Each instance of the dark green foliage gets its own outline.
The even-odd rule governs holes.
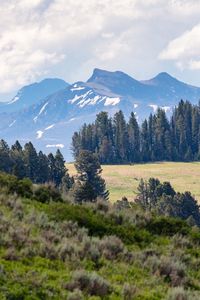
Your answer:
[[[199,206],[197,202],[190,192],[180,193],[176,193],[172,187],[169,182],[162,183],[157,179],[151,178],[147,181],[141,180],[138,187],[138,195],[136,199],[136,203],[138,203],[143,209],[151,211],[152,210],[156,211],[161,214],[173,217],[177,217],[186,220],[192,218],[195,224],[199,226],[200,224],[200,213]]]
[[[87,150],[81,150],[75,162],[75,166],[78,174],[77,178],[77,182],[75,183],[73,192],[74,196],[76,202],[80,203],[90,201],[90,202],[95,201],[96,201],[97,197],[100,197],[106,200],[107,200],[109,194],[106,188],[105,180],[100,177],[102,171],[101,166],[98,159],[96,155],[91,152]]]
[[[61,202],[62,202],[62,199],[60,191],[55,186],[51,185],[40,185],[35,188],[32,183],[30,179],[26,178],[20,180],[15,176],[4,173],[0,173],[0,189],[1,189],[10,195],[11,194],[15,194],[24,198],[33,199],[43,203],[49,203],[50,201]]]
[[[45,203],[49,203],[51,200],[57,202],[61,202],[62,200],[61,195],[57,189],[51,185],[47,185],[49,186],[41,186],[37,187],[36,191],[34,193],[34,199],[35,199],[40,202]]]
[[[114,235],[118,237],[127,244],[136,243],[141,244],[139,245],[145,244],[150,242],[152,238],[148,232],[148,228],[139,230],[133,225],[126,223],[122,226],[122,221],[119,222],[119,218],[113,219],[109,216],[102,216],[102,214],[96,213],[91,209],[87,207],[83,206],[75,205],[74,206],[67,204],[61,204],[58,206],[53,204],[47,208],[47,212],[52,220],[58,221],[59,220],[71,220],[78,223],[79,226],[87,228],[90,235],[102,237],[108,235]]]
[[[54,183],[58,187],[63,188],[65,184],[65,191],[67,191],[67,187],[71,187],[73,183],[73,179],[69,175],[65,166],[65,162],[60,150],[57,150],[55,156],[51,153],[47,156],[43,153],[41,151],[38,153],[31,142],[24,144],[24,150],[18,141],[13,145],[9,148],[7,144],[4,140],[0,140],[0,171],[9,173],[18,177],[19,179],[28,178],[34,183],[45,183],[50,182]]]
[[[187,101],[181,101],[174,110],[170,120],[167,119],[165,111],[159,108],[155,115],[151,115],[139,126],[134,113],[132,113],[127,123],[122,111],[117,112],[113,118],[109,118],[107,112],[102,112],[98,114],[94,123],[87,125],[85,124],[79,132],[75,132],[72,141],[72,148],[75,159],[78,156],[81,150],[89,150],[97,154],[101,163],[106,164],[130,163],[139,162],[162,161],[189,161],[198,160],[200,156],[200,112],[199,105],[193,105]]]
[[[0,187],[10,194],[15,193],[20,196],[29,198],[33,195],[32,186],[32,182],[28,179],[26,179],[18,180],[16,176],[11,175],[3,173],[0,173]]]

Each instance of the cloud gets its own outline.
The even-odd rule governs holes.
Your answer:
[[[166,49],[162,51],[160,55],[160,59],[168,60],[172,60],[176,61],[177,66],[178,66],[182,69],[186,68],[191,69],[200,69],[200,62],[199,58],[200,48],[200,24],[196,25],[192,29],[185,32],[180,36],[170,41]]]
[[[75,0],[1,0],[0,13],[0,73],[1,93],[12,91],[23,85],[46,76],[56,75],[63,77],[67,80],[74,80],[79,77],[85,78],[93,67],[101,67],[109,69],[122,69],[134,75],[142,76],[144,72],[151,73],[162,67],[161,61],[168,60],[175,61],[175,65],[186,65],[186,58],[189,58],[188,68],[198,69],[199,61],[197,54],[199,47],[192,41],[199,32],[199,26],[196,25],[199,19],[200,0],[94,0]],[[161,60],[155,59],[160,54]],[[193,45],[189,48],[188,41]],[[194,28],[188,32],[188,28]]]

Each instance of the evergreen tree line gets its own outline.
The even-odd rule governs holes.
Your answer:
[[[13,145],[9,148],[8,144],[2,139],[0,141],[0,171],[8,173],[17,176],[19,179],[28,178],[34,183],[43,183],[52,182],[57,187],[62,184],[66,184],[66,189],[70,187],[72,179],[68,175],[63,156],[59,149],[54,156],[51,152],[49,155],[46,155],[41,151],[38,153],[31,142],[25,144],[23,148],[18,141]]]
[[[15,183],[16,179],[2,174],[2,178],[8,178],[8,181],[11,186],[13,191],[17,192],[21,189],[21,185],[23,186],[22,191],[28,192],[32,197],[32,188],[30,187],[32,183],[40,184],[38,189],[34,192],[34,196],[44,202],[49,200],[54,193],[54,200],[56,199],[56,192],[62,191],[64,194],[69,192],[73,200],[77,203],[81,203],[89,201],[96,201],[98,197],[107,200],[109,193],[106,189],[105,180],[101,178],[102,169],[96,154],[86,150],[80,151],[79,155],[76,160],[75,165],[77,171],[77,175],[73,177],[70,176],[65,165],[65,161],[59,149],[54,156],[52,153],[46,155],[41,151],[38,153],[31,142],[26,143],[23,148],[17,140],[10,148],[8,145],[2,138],[0,141],[0,171],[9,174],[14,175],[19,179],[29,178],[32,181],[19,181],[20,187]],[[43,183],[53,183],[53,185],[44,186]],[[0,175],[0,187],[1,185],[1,173]],[[54,190],[53,186],[59,188]],[[4,184],[7,183],[3,179]],[[17,189],[13,190],[14,186]]]
[[[178,105],[174,110],[170,119],[168,119],[164,110],[159,108],[155,114],[150,114],[149,118],[144,120],[140,126],[135,115],[132,111],[128,123],[122,111],[117,112],[111,119],[105,111],[98,114],[94,123],[88,125],[84,124],[80,131],[74,133],[72,140],[72,149],[75,159],[83,149],[91,151],[97,154],[101,164],[117,163],[129,163],[140,162],[163,161],[192,161],[200,159],[200,105],[192,105],[190,102],[181,100]]]
[[[173,217],[177,217],[188,221],[190,225],[196,225],[200,226],[200,207],[196,199],[192,196],[190,192],[186,191],[185,193],[180,193],[175,191],[169,182],[165,182],[161,183],[158,179],[154,178],[149,178],[151,179],[144,181],[142,178],[138,187],[138,194],[135,200],[135,203],[139,204],[144,210],[149,211],[154,211],[161,215],[169,216]]]

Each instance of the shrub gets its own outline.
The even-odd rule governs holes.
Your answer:
[[[128,284],[129,283],[125,283],[123,287],[122,294],[124,300],[130,300],[134,299],[134,298],[136,294],[137,290],[136,286]]]
[[[20,196],[27,198],[31,198],[33,194],[32,189],[32,184],[31,180],[30,180],[26,178],[25,179],[19,180],[17,185],[16,188],[15,192]]]
[[[83,298],[82,292],[79,290],[77,289],[75,290],[68,295],[67,300],[82,300]]]
[[[110,284],[104,279],[95,273],[90,273],[83,270],[79,270],[81,271],[76,271],[73,276],[72,281],[68,284],[66,286],[67,289],[72,290],[78,289],[85,292],[90,295],[98,296],[103,297],[107,295],[111,292]]]
[[[75,244],[72,242],[66,239],[67,240],[65,240],[59,245],[58,250],[58,255],[61,260],[64,261],[68,260],[75,256],[77,256],[78,250]]]
[[[168,292],[166,300],[199,300],[200,298],[200,292],[194,291],[187,291],[182,288],[184,287],[175,287],[177,288],[170,289]]]
[[[123,253],[124,249],[124,246],[121,240],[118,238],[114,236],[107,236],[102,238],[99,244],[99,248],[101,252],[105,257],[106,258],[111,260],[116,259],[119,255],[119,254]]]
[[[160,258],[154,255],[149,257],[148,257],[144,264],[145,266],[150,268],[152,273],[164,277],[165,280],[170,283],[170,285],[174,287],[184,285],[186,282],[185,269],[185,265],[177,260],[177,259],[164,256]]]
[[[45,203],[49,203],[51,200],[57,202],[61,202],[62,200],[60,192],[54,187],[52,185],[46,186],[42,185],[38,187],[34,193],[34,199],[40,202]]]

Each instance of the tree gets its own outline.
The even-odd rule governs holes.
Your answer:
[[[128,126],[128,132],[129,150],[129,161],[132,162],[138,162],[140,159],[140,133],[139,126],[136,119],[135,115],[132,111],[129,121]]]
[[[149,138],[148,123],[146,119],[142,124],[141,131],[141,155],[142,161],[146,162],[150,160],[150,151],[149,144],[148,140],[149,142]]]
[[[96,201],[97,197],[101,197],[107,201],[109,193],[106,189],[106,187],[105,180],[101,178],[101,174],[102,170],[98,159],[96,155],[91,152],[87,150],[82,150],[76,160],[75,165],[78,174],[77,179],[74,190],[75,201],[79,202],[88,201]]]
[[[54,159],[54,172],[53,181],[57,187],[58,186],[61,184],[62,180],[62,179],[65,175],[67,170],[66,170],[64,157],[63,156],[59,149],[56,152]]]
[[[12,168],[12,162],[10,156],[10,150],[8,145],[2,138],[0,141],[0,170],[6,172],[10,173]]]
[[[24,160],[26,172],[26,177],[30,178],[33,182],[38,182],[39,174],[39,169],[38,158],[36,150],[31,142],[25,144],[23,153],[24,155]]]
[[[199,206],[196,200],[192,196],[190,192],[180,193],[176,193],[169,182],[162,183],[157,179],[151,178],[147,181],[141,180],[138,189],[138,195],[135,201],[140,206],[145,210],[149,210],[149,211],[153,210],[160,214],[173,217],[178,217],[185,220],[192,218],[199,227],[200,223],[200,213]]]
[[[13,165],[12,170],[12,174],[16,176],[21,179],[25,177],[26,177],[26,171],[25,167],[24,156],[23,149],[19,141],[16,141],[14,145],[12,145],[10,153],[10,155],[12,162]]]
[[[38,179],[38,183],[45,183],[49,181],[49,170],[48,159],[46,155],[41,152],[43,151],[40,151],[38,155],[38,162],[39,170]]]
[[[123,112],[121,111],[120,111],[116,113],[114,117],[114,139],[115,151],[116,161],[120,163],[124,163],[128,161],[128,144],[129,146],[128,140],[128,136],[127,127]]]

